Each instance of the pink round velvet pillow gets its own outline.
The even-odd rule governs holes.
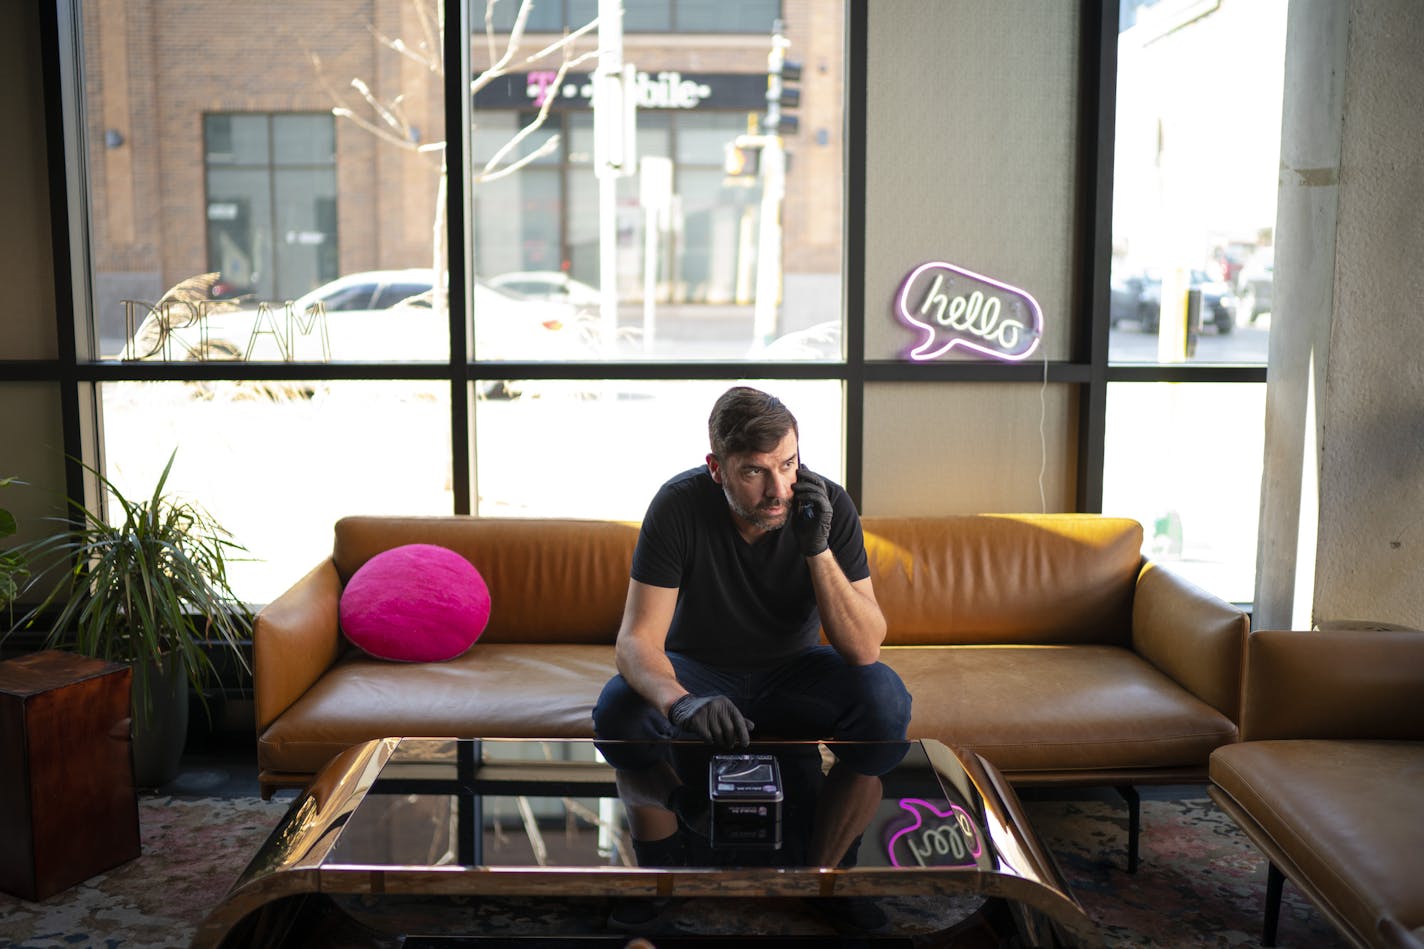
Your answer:
[[[461,555],[444,547],[426,544],[411,544],[382,551],[357,569],[343,591],[339,606],[340,624],[346,636],[364,652],[381,659],[409,662],[435,662],[451,659],[467,651],[484,631],[492,607],[488,587],[475,567]]]

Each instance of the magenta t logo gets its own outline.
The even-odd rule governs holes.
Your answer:
[[[552,95],[556,95],[558,91],[554,86],[554,81],[558,75],[556,71],[549,70],[545,71],[532,71],[527,74],[526,92],[533,100],[533,104],[537,106],[543,106],[545,100]]]
[[[986,356],[1012,361],[1024,360],[1036,350],[1042,335],[1042,313],[1038,304],[1028,292],[944,262],[928,262],[917,267],[904,279],[895,304],[901,320],[923,333],[925,339],[907,354],[914,362],[936,359],[958,346]]]

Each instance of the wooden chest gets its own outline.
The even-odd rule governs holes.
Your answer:
[[[127,666],[58,651],[44,651],[0,663],[0,890],[30,900],[40,900],[140,855],[140,841],[129,732],[131,669]]]

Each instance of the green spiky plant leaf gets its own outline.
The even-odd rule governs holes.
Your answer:
[[[99,470],[83,465],[116,502],[115,524],[70,498],[71,516],[57,533],[17,548],[37,570],[26,589],[49,589],[46,597],[21,620],[20,627],[34,627],[44,618],[49,624],[44,645],[134,666],[134,699],[145,709],[152,709],[148,671],[176,658],[200,698],[217,671],[205,647],[212,644],[230,651],[244,669],[249,668],[240,643],[250,636],[252,612],[231,590],[226,563],[246,551],[202,507],[164,492],[177,453],[174,449],[149,499],[131,502]]]

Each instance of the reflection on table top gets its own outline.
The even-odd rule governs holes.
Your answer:
[[[566,740],[390,738],[353,747],[332,762],[291,809],[229,894],[224,915],[243,914],[264,902],[296,893],[747,897],[975,893],[1006,898],[1084,932],[1092,927],[1028,825],[1008,784],[983,759],[932,740],[884,743],[758,742],[736,753],[774,761],[780,783],[745,787],[711,780],[717,748],[695,743],[618,743]],[[629,831],[629,810],[665,804],[672,799],[681,843],[676,859],[642,867]],[[766,773],[734,762],[728,773]]]

